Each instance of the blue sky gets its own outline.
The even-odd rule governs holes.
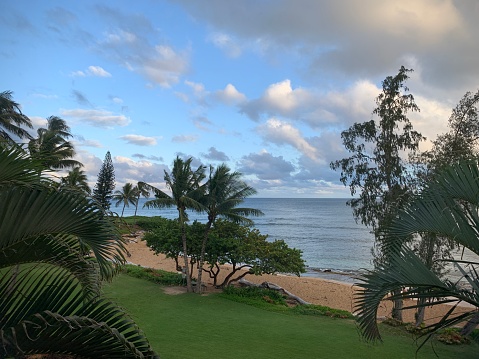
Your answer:
[[[114,162],[117,186],[130,182],[144,181],[162,187],[164,169],[169,170],[176,155],[194,157],[194,165],[227,163],[230,167],[243,173],[246,181],[257,189],[259,197],[349,197],[349,190],[339,182],[339,173],[329,169],[329,162],[346,156],[339,134],[353,123],[371,120],[375,97],[381,92],[381,81],[387,76],[396,74],[401,65],[415,70],[407,84],[422,112],[411,117],[415,128],[430,140],[447,130],[447,121],[451,111],[466,91],[477,91],[479,84],[479,22],[479,3],[475,1],[417,0],[389,1],[246,0],[172,1],[50,1],[3,0],[0,6],[0,64],[2,71],[2,91],[9,90],[36,126],[44,126],[46,117],[56,115],[66,120],[72,131],[77,155],[93,187],[106,152],[110,151]]]

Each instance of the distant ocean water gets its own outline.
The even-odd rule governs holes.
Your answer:
[[[368,228],[355,222],[351,207],[347,206],[347,199],[319,199],[297,198],[280,199],[274,198],[247,198],[242,206],[261,210],[266,215],[259,217],[251,217],[255,223],[255,227],[263,234],[267,234],[270,240],[282,239],[291,247],[301,250],[308,270],[304,275],[336,280],[353,284],[361,269],[373,269],[371,249],[374,243],[374,237]],[[177,218],[177,208],[161,209],[150,209],[142,208],[147,199],[140,199],[137,215],[148,216],[160,216],[171,219]],[[206,223],[206,216],[193,213],[189,213],[190,221],[198,220]],[[134,216],[135,208],[131,205],[125,209],[124,216]],[[470,251],[466,251],[465,260],[478,260],[477,256]],[[461,274],[457,271],[452,271],[450,277],[457,280]],[[121,206],[111,209],[121,214]]]
[[[283,239],[289,246],[302,250],[307,269],[306,276],[313,276],[350,282],[354,281],[353,277],[357,274],[359,269],[372,269],[372,262],[371,248],[374,242],[374,237],[365,226],[356,223],[353,217],[351,208],[346,205],[346,199],[306,199],[247,198],[242,206],[261,210],[266,215],[259,217],[251,217],[255,223],[255,227],[263,234],[268,234],[270,240]],[[144,209],[143,205],[146,200],[140,199],[137,215],[148,216],[161,216],[167,218],[177,218],[176,208],[166,209]],[[196,219],[202,222],[206,222],[206,216],[193,213],[188,213],[191,221]],[[135,208],[131,206],[125,209],[124,216],[134,216]],[[111,208],[121,214],[121,207]]]

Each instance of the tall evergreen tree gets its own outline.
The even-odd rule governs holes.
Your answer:
[[[405,93],[409,91],[404,83],[409,78],[408,74],[411,70],[401,67],[397,76],[388,76],[382,83],[383,91],[376,99],[377,106],[372,113],[378,117],[378,122],[374,119],[363,123],[356,123],[341,134],[345,148],[351,153],[351,157],[345,158],[331,163],[331,169],[341,169],[341,182],[350,187],[351,195],[356,196],[347,203],[352,207],[355,218],[365,225],[371,227],[376,239],[375,265],[382,265],[388,262],[388,258],[384,257],[382,250],[384,230],[395,217],[397,209],[405,205],[410,191],[409,172],[404,158],[405,154],[415,153],[418,149],[419,143],[423,138],[420,133],[414,131],[412,125],[407,116],[408,112],[419,111],[412,95]],[[398,300],[394,304],[392,317],[402,321],[402,301]]]
[[[93,191],[93,198],[97,200],[101,205],[104,210],[108,211],[110,207],[110,203],[112,198],[112,193],[115,187],[115,180],[114,167],[112,161],[110,152],[108,150],[99,173],[98,176],[97,182]]]

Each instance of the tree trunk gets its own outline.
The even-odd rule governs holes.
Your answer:
[[[200,255],[198,265],[198,274],[196,290],[197,293],[201,294],[202,290],[202,276],[206,246],[208,239],[209,234],[212,223],[211,221],[208,221],[206,227],[204,237],[202,243]]]
[[[190,273],[188,260],[187,249],[186,234],[183,227],[182,232],[183,252],[184,263],[184,267],[187,285],[187,292],[193,292],[192,285],[192,283]]]
[[[403,306],[403,300],[401,299],[397,299],[393,301],[392,316],[392,318],[402,322],[403,320],[402,312]],[[399,294],[400,290],[401,289],[397,289],[393,291],[392,294],[395,295]]]
[[[462,336],[466,336],[472,333],[472,332],[479,324],[479,312],[476,312],[472,318],[467,322],[461,330],[460,333]]]
[[[122,210],[121,219],[123,217],[125,206],[125,205],[124,203]]]
[[[136,218],[138,206],[139,202],[140,196],[138,196],[136,202],[135,207],[135,211],[134,215]]]
[[[415,314],[415,325],[416,327],[420,327],[423,322],[424,322],[425,312],[426,307],[424,306],[420,306],[422,307],[417,308],[417,312]],[[417,304],[420,305],[424,305],[426,302],[426,298],[419,298]]]

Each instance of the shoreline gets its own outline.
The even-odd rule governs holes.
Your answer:
[[[276,274],[274,275],[248,275],[244,278],[256,284],[260,284],[266,281],[278,285],[288,291],[310,303],[348,311],[354,314],[354,296],[358,293],[360,289],[352,283],[342,281],[335,279],[320,278],[315,276],[298,276],[283,274]],[[174,260],[166,257],[162,254],[156,255],[150,250],[142,239],[141,235],[134,237],[129,236],[125,237],[125,246],[129,254],[128,261],[134,264],[177,273]],[[433,307],[427,307],[426,312],[425,321],[426,325],[434,323],[451,309],[451,305],[440,305]],[[392,309],[392,303],[387,300],[383,300],[378,311],[378,318],[382,318],[389,317]],[[203,283],[207,285],[205,294],[213,292],[212,281],[206,273],[203,274]],[[414,322],[414,310],[403,310],[404,322]],[[225,265],[221,267],[220,280],[230,272],[231,268]],[[467,307],[457,307],[454,313],[460,313],[468,309]],[[413,304],[413,300],[405,300],[404,307]]]

